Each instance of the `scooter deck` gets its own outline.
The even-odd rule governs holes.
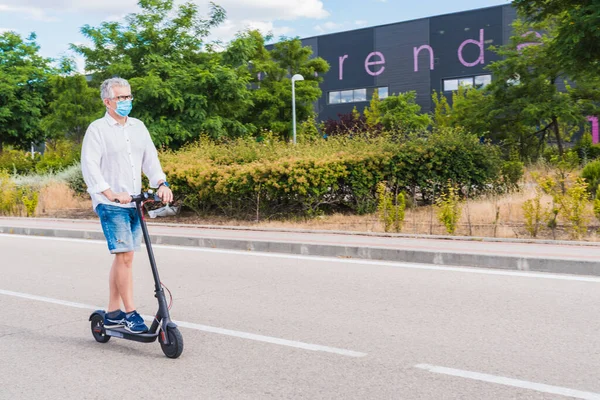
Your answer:
[[[136,341],[140,342],[149,343],[154,342],[157,338],[160,331],[153,333],[147,332],[149,333],[138,334],[132,333],[123,328],[104,328],[106,335],[113,337]]]

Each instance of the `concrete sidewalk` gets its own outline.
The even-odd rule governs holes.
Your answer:
[[[421,263],[455,266],[462,266],[600,276],[600,243],[471,238],[457,237],[420,237],[412,235],[374,234],[354,232],[340,232],[231,227],[183,225],[154,222],[150,220],[148,224],[153,243],[170,245],[307,255]],[[0,218],[0,233],[26,235],[104,240],[99,220],[34,219],[30,218]]]

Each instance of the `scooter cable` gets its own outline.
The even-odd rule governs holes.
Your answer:
[[[171,291],[161,282],[161,286],[166,289],[168,293],[170,298],[168,308],[168,310],[171,310],[173,303],[173,297]]]

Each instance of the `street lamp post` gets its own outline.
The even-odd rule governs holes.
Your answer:
[[[292,96],[293,118],[293,143],[295,146],[296,142],[296,113],[295,94],[295,82],[298,81],[303,81],[304,77],[303,76],[299,74],[295,74],[292,78]]]

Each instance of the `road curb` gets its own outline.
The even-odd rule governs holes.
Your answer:
[[[440,265],[499,269],[506,270],[559,273],[563,274],[600,276],[600,263],[592,261],[586,261],[574,259],[567,259],[513,256],[501,254],[483,254],[442,251],[412,250],[381,247],[371,247],[347,245],[320,244],[282,241],[269,241],[238,239],[226,239],[206,237],[191,237],[168,235],[151,235],[152,243],[166,245],[219,249],[301,255],[387,261],[419,263]],[[105,240],[102,231],[0,226],[0,233],[8,234],[95,240]]]
[[[153,226],[179,228],[194,228],[207,230],[220,231],[226,230],[235,231],[269,232],[274,233],[282,232],[285,233],[294,233],[321,234],[347,236],[381,237],[384,238],[433,239],[453,241],[472,242],[488,242],[526,244],[542,244],[595,247],[600,247],[600,241],[587,241],[529,238],[510,238],[475,236],[467,236],[428,234],[354,231],[323,230],[300,228],[272,227],[265,227],[245,225],[214,225],[190,224],[167,222],[163,222],[154,219],[150,219],[146,221],[149,227]],[[9,221],[21,220],[26,221],[36,220],[47,222],[57,221],[63,223],[65,222],[75,224],[82,222],[95,222],[99,223],[99,219],[73,219],[51,218],[2,217],[0,215],[0,225],[4,220]]]

